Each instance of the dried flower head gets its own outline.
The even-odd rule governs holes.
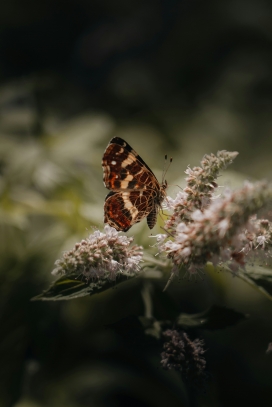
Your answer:
[[[251,262],[257,259],[260,261],[264,260],[265,265],[271,264],[272,254],[271,247],[272,249],[272,223],[267,219],[259,219],[255,216],[249,220],[247,229],[240,235],[240,239],[243,245],[241,251]]]
[[[241,236],[247,236],[241,232],[247,228],[250,217],[272,200],[272,189],[270,185],[264,182],[252,184],[248,183],[239,190],[225,194],[222,199],[218,199],[212,202],[209,207],[201,211],[198,209],[191,213],[191,223],[181,222],[177,224],[173,234],[172,232],[173,240],[168,240],[160,245],[160,250],[167,252],[169,257],[173,260],[174,265],[181,267],[186,266],[189,271],[193,268],[205,265],[207,261],[217,262],[220,261],[231,261],[233,267],[244,266],[245,262],[244,258],[247,251],[242,248],[246,241]],[[248,234],[248,238],[252,241],[246,245],[248,251],[250,246],[256,248],[260,247],[265,248],[271,240],[271,230],[266,222],[262,221],[259,224],[259,231],[256,235]]]
[[[174,200],[169,197],[167,198],[168,204],[173,210],[173,214],[169,220],[165,223],[165,228],[170,230],[175,229],[176,225],[181,221],[187,224],[191,222],[191,214],[197,209],[201,210],[209,205],[214,191],[217,187],[216,179],[219,175],[219,172],[224,169],[233,162],[233,161],[238,154],[238,152],[229,152],[224,150],[218,152],[216,157],[214,154],[204,156],[201,162],[201,166],[191,169],[189,166],[185,172],[188,176],[186,179],[187,185],[182,192],[178,192],[176,199]]]
[[[184,331],[176,330],[169,330],[162,332],[165,340],[163,347],[164,350],[161,354],[161,363],[164,369],[170,370],[173,369],[181,372],[183,379],[195,385],[200,385],[206,377],[205,366],[206,368],[206,361],[202,355],[205,353],[203,340],[195,339],[193,342]]]
[[[105,225],[103,233],[97,230],[87,238],[76,244],[72,250],[64,252],[63,257],[55,262],[56,267],[51,273],[55,275],[67,275],[71,273],[75,273],[83,276],[86,280],[99,278],[115,280],[120,273],[126,273],[130,275],[136,274],[140,269],[139,264],[143,256],[142,247],[135,245],[131,246],[133,238],[122,235],[109,225]]]

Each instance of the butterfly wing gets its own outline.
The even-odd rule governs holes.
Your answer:
[[[149,191],[141,191],[133,190],[135,191],[130,191],[110,192],[106,198],[104,208],[104,222],[115,228],[116,230],[121,231],[126,231],[130,229],[134,224],[139,222],[151,213],[152,213],[154,206],[154,199],[151,199]],[[155,221],[153,225],[154,227]]]
[[[104,208],[104,222],[112,226],[117,230],[127,231],[133,225],[139,222],[146,217],[150,228],[153,228],[156,222],[156,218],[161,199],[161,188],[154,174],[141,158],[129,144],[119,137],[115,137],[110,142],[105,151],[102,161],[102,165],[104,174],[103,178],[105,187],[112,191],[106,197]]]
[[[111,140],[104,153],[102,161],[102,165],[104,174],[103,179],[105,187],[113,191],[128,190],[141,190],[152,189],[159,190],[160,186],[155,176],[151,170],[131,146],[121,138],[116,137]]]

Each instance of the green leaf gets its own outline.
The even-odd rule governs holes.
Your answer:
[[[89,295],[97,294],[115,286],[133,277],[132,275],[124,273],[120,274],[115,281],[107,279],[99,279],[95,281],[88,282],[82,281],[78,274],[73,273],[69,275],[63,276],[57,280],[45,291],[36,297],[32,298],[32,301],[42,300],[43,301],[69,300]]]
[[[257,265],[253,265],[251,266],[247,264],[245,270],[240,269],[240,270],[234,272],[230,270],[230,268],[225,264],[220,265],[220,267],[214,267],[211,263],[207,263],[206,268],[211,271],[225,271],[232,274],[236,277],[238,277],[248,284],[253,288],[257,290],[267,297],[268,299],[272,300],[272,270],[268,268]]]
[[[228,308],[214,305],[203,312],[195,314],[186,314],[184,313],[180,314],[177,320],[177,324],[179,327],[186,328],[190,327],[193,328],[211,329],[209,330],[221,329],[234,325],[247,317],[241,313]]]
[[[272,301],[272,270],[261,266],[255,265],[257,266],[251,266],[247,265],[246,267],[246,271],[239,271],[238,276],[240,278],[246,282],[259,291]]]

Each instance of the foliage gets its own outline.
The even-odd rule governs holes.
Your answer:
[[[17,381],[14,399],[21,397],[19,384],[25,374],[32,386],[38,378],[35,372],[36,360],[43,370],[46,365],[51,373],[57,365],[61,370],[68,355],[63,343],[76,348],[75,339],[81,344],[89,339],[95,353],[90,357],[95,359],[102,348],[92,342],[96,328],[106,325],[108,330],[113,331],[113,344],[109,346],[109,352],[113,352],[114,344],[125,339],[128,352],[135,351],[140,359],[153,355],[155,370],[160,364],[159,356],[163,353],[164,367],[171,367],[172,352],[181,349],[180,360],[187,362],[179,365],[180,376],[176,376],[178,401],[184,400],[185,394],[190,394],[192,382],[199,388],[208,377],[210,348],[208,335],[225,329],[235,329],[239,322],[246,321],[245,313],[237,310],[235,305],[221,306],[212,302],[207,309],[204,304],[210,293],[201,282],[196,286],[203,305],[198,305],[198,295],[193,294],[192,281],[199,280],[208,270],[208,280],[219,287],[222,276],[228,275],[247,283],[271,300],[270,239],[270,219],[251,217],[270,201],[270,183],[248,185],[215,199],[217,173],[209,179],[201,175],[192,186],[197,169],[187,170],[188,184],[175,200],[168,199],[168,214],[174,208],[175,219],[163,216],[159,221],[166,231],[166,236],[157,233],[155,246],[151,247],[144,222],[132,229],[136,244],[132,246],[132,237],[127,238],[121,233],[114,236],[120,244],[119,252],[112,256],[108,242],[104,245],[103,262],[93,263],[96,253],[92,243],[92,236],[100,236],[103,242],[108,232],[100,232],[103,216],[102,202],[105,194],[101,180],[100,155],[113,132],[112,122],[105,117],[93,115],[71,123],[64,129],[35,138],[29,136],[22,141],[18,136],[2,136],[0,147],[1,169],[1,201],[0,224],[1,279],[2,325],[10,340],[2,342],[2,351],[6,353],[19,342],[13,356],[4,362],[11,366],[6,379]],[[205,248],[200,257],[194,256],[189,268],[184,261],[176,267],[171,244],[180,244],[181,234],[190,236],[198,223],[197,235],[205,238]],[[38,295],[50,281],[49,272],[57,258],[61,259],[56,266],[58,278],[47,290]],[[47,346],[41,338],[54,338],[54,361],[48,361]],[[186,214],[186,231],[181,225],[180,209],[184,212],[186,202],[190,202],[190,210]],[[220,228],[207,230],[208,223],[214,224],[214,218],[220,211]],[[190,306],[188,311],[181,294],[182,286],[190,287],[186,299]],[[206,171],[210,157],[214,166],[217,157],[212,155],[205,158],[203,167]],[[162,293],[163,285],[170,275],[172,283],[166,292]],[[196,194],[195,185],[201,186],[203,181],[208,189]],[[159,380],[166,382],[172,373],[162,372]],[[208,235],[213,237],[213,253],[212,264]],[[232,248],[225,257],[217,247]],[[78,298],[91,295],[90,304],[84,303]],[[201,235],[201,222],[206,222],[206,232]],[[30,302],[31,297],[35,300],[45,300],[46,304]],[[72,362],[81,359],[80,348]],[[144,246],[144,255],[141,263],[141,250],[137,244]],[[181,284],[178,279],[185,276],[190,280]],[[126,244],[126,253],[121,250],[121,242]],[[75,337],[79,325],[82,337]],[[3,394],[11,393],[12,383]],[[79,299],[61,304],[60,300]],[[40,399],[29,388],[33,399]],[[73,135],[76,127],[78,136],[76,142]],[[227,285],[223,289],[223,298],[228,291]],[[23,368],[18,371],[18,360]],[[39,319],[44,326],[37,326]],[[236,255],[241,250],[244,256]],[[125,357],[120,349],[120,358]],[[206,216],[209,208],[211,217]],[[197,211],[203,211],[205,218]],[[191,362],[195,368],[190,371]],[[225,157],[221,151],[219,158]],[[233,205],[229,211],[229,201]],[[73,129],[69,135],[68,127]]]

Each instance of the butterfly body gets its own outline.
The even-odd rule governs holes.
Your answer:
[[[104,174],[103,178],[105,187],[111,191],[106,197],[104,207],[104,221],[117,230],[126,231],[136,223],[147,217],[147,224],[151,230],[156,222],[158,212],[166,195],[165,191],[167,186],[166,182],[160,184],[151,170],[137,153],[131,147],[127,142],[118,137],[114,137],[109,143],[103,155],[102,164]]]

